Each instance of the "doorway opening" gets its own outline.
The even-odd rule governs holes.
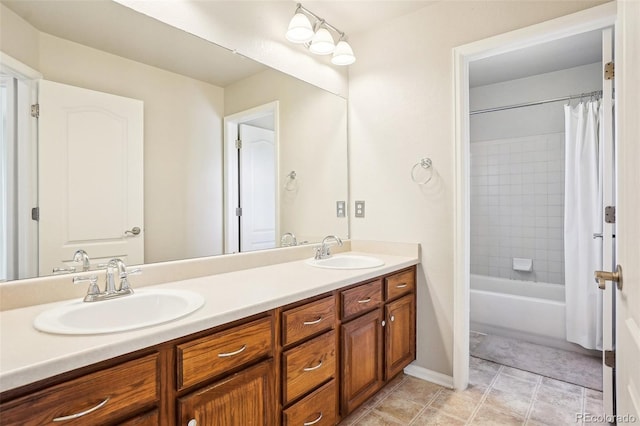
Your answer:
[[[227,116],[224,120],[225,142],[224,146],[225,194],[225,253],[246,252],[276,247],[279,233],[278,186],[278,101]]]
[[[584,50],[575,48],[580,39],[592,44],[602,53],[602,29],[613,26],[616,7],[605,5],[455,49],[456,85],[456,150],[457,174],[455,300],[454,315],[454,387],[463,389],[476,378],[469,376],[470,348],[487,352],[504,354],[513,349],[507,339],[518,338],[531,356],[532,345],[562,343],[562,336],[543,336],[539,329],[545,328],[562,333],[567,327],[562,324],[549,324],[552,317],[564,318],[564,238],[557,233],[564,229],[564,119],[563,108],[569,102],[569,109],[582,101],[596,101],[602,88],[592,83],[601,80],[601,58],[562,64],[559,58],[568,59],[569,54],[553,53],[555,69],[534,69],[544,63],[539,48],[569,43],[571,53]],[[483,71],[490,71],[493,64],[502,60],[500,69],[512,73],[519,70],[525,74],[508,76],[500,80],[482,80]],[[603,380],[605,413],[613,413],[613,372],[609,371],[611,381]],[[512,315],[513,320],[500,317],[492,325],[487,318],[489,314]],[[565,342],[565,347],[552,349],[586,353]],[[576,80],[575,75],[589,75],[596,70],[598,76]],[[533,306],[521,307],[520,302],[533,302]],[[609,339],[612,334],[612,321],[609,317]],[[477,366],[476,358],[471,358],[472,368]],[[487,335],[491,341],[480,347]],[[495,290],[502,284],[508,291]],[[493,71],[491,79],[502,73]],[[559,98],[572,98],[578,98],[547,102]],[[470,337],[470,331],[482,332]],[[531,291],[547,293],[544,297]],[[484,279],[493,275],[499,280]],[[540,305],[552,310],[543,312]],[[523,58],[535,59],[531,64]],[[532,366],[526,360],[521,365]],[[596,360],[596,370],[601,364]]]

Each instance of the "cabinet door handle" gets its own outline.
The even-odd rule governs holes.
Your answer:
[[[58,417],[51,420],[54,422],[59,422],[76,419],[82,417],[95,411],[103,407],[111,399],[108,397],[97,405],[91,408],[81,412],[69,415]]]
[[[396,319],[395,318],[392,314],[390,317],[390,321],[392,322]]]
[[[197,420],[195,419],[191,419],[187,424],[187,426],[197,426]]]
[[[407,283],[401,283],[403,284],[399,284],[395,287],[398,288],[403,288],[407,287]]]
[[[303,325],[314,325],[320,323],[323,319],[323,317],[321,315],[317,320],[311,321],[307,321],[303,322]]]
[[[241,353],[242,352],[246,349],[246,344],[245,344],[238,350],[232,352],[226,353],[219,353],[218,356],[219,357],[221,358],[234,356]]]
[[[313,367],[307,367],[303,368],[303,371],[308,372],[316,370],[322,366],[322,360],[320,360],[319,364]]]
[[[362,304],[367,303],[371,301],[371,297],[368,297],[368,298],[356,301],[359,303]]]
[[[303,426],[311,426],[317,423],[322,419],[324,413],[320,412],[318,417],[314,420],[310,422],[305,422],[304,421]]]

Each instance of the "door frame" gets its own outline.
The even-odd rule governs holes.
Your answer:
[[[224,117],[223,131],[224,135],[223,151],[224,173],[223,179],[224,199],[223,219],[224,223],[224,245],[223,252],[227,254],[237,252],[239,243],[238,236],[238,224],[236,220],[235,210],[236,206],[235,201],[238,197],[238,182],[237,151],[235,147],[238,125],[269,115],[273,115],[274,125],[274,139],[276,152],[275,157],[276,182],[280,182],[280,171],[279,164],[280,160],[279,143],[280,132],[279,127],[279,101],[275,101],[229,115]],[[276,206],[275,216],[276,220],[276,237],[280,236],[280,188],[276,186],[275,200]]]
[[[469,189],[470,185],[469,154],[470,135],[469,124],[469,62],[587,32],[614,26],[616,19],[616,3],[611,2],[582,11],[457,47],[453,51],[454,91],[454,158],[455,168],[454,215],[453,338],[453,384],[455,389],[462,390],[467,387],[469,378],[469,329],[470,281],[470,200]]]

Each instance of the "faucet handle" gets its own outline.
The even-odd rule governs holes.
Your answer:
[[[127,275],[141,275],[143,271],[142,272],[142,268],[134,268],[136,269],[131,269],[126,271]]]
[[[77,276],[73,278],[73,284],[84,284],[89,283],[89,286],[85,300],[89,297],[95,295],[99,294],[100,292],[98,285],[97,286],[98,276],[96,275],[92,275],[88,276]]]

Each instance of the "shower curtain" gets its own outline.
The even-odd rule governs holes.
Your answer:
[[[566,312],[566,328],[567,340],[579,344],[588,349],[602,349],[602,294],[594,280],[594,271],[602,269],[602,239],[593,235],[602,233],[602,184],[601,180],[602,168],[600,140],[600,120],[601,114],[600,101],[581,102],[575,106],[565,105],[565,193],[564,238]]]

